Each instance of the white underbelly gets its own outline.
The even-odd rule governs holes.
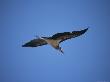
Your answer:
[[[55,48],[59,45],[59,41],[58,40],[54,40],[46,39],[44,40],[53,47]]]

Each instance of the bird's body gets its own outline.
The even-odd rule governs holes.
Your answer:
[[[53,47],[55,48],[59,45],[59,41],[58,40],[48,39],[44,39],[45,41]]]
[[[43,37],[35,39],[32,40],[21,46],[24,47],[36,47],[44,45],[49,44],[54,48],[58,50],[63,53],[63,51],[59,45],[60,43],[68,39],[74,38],[83,34],[89,29],[87,27],[86,29],[78,31],[67,32],[59,33],[56,34],[51,37]]]

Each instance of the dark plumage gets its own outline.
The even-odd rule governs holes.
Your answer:
[[[62,42],[68,39],[74,38],[83,34],[89,29],[87,28],[85,29],[80,31],[76,31],[68,32],[58,33],[52,36],[51,39],[57,39],[55,40],[60,39],[62,40],[59,42]]]
[[[62,52],[63,53],[62,49],[61,48],[60,46],[59,48],[59,44],[64,41],[68,39],[74,38],[83,34],[89,29],[87,28],[79,31],[65,32],[61,33],[57,33],[51,37],[43,37],[35,39],[32,40],[28,42],[21,46],[24,47],[36,47],[44,45],[49,44],[56,49]]]
[[[44,45],[48,44],[47,43],[45,40],[38,38],[39,39],[34,39],[28,42],[21,46],[24,47],[36,47]]]

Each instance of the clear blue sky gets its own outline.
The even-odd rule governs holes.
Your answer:
[[[0,82],[110,82],[110,27],[110,1],[108,0],[1,0],[0,3],[0,23],[1,21],[0,28]],[[43,36],[50,36],[58,32],[63,32],[83,29],[87,27],[88,26],[90,26],[89,30],[84,35],[77,38],[66,41],[61,44],[65,54],[63,55],[49,46],[49,45],[36,48],[25,48],[21,47],[24,43],[30,40],[35,38],[36,35]]]

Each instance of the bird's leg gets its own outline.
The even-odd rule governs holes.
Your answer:
[[[63,49],[62,51],[61,47],[59,47],[59,51],[63,54],[64,54]]]

